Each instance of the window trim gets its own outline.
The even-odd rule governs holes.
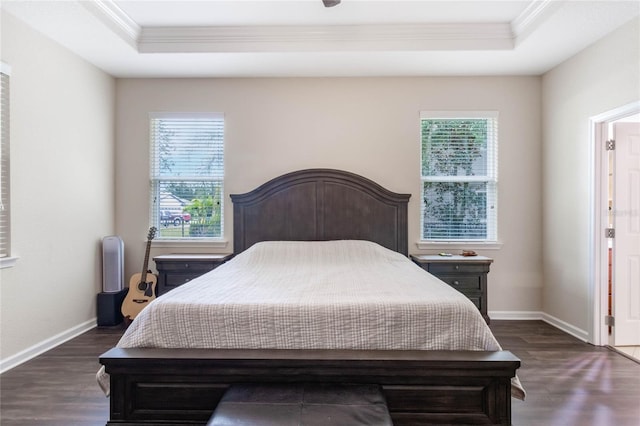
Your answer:
[[[152,246],[169,247],[197,247],[203,245],[215,248],[224,248],[228,245],[228,241],[225,237],[224,226],[224,213],[225,205],[224,198],[225,170],[224,159],[223,162],[222,178],[220,180],[222,188],[220,203],[220,237],[177,237],[171,238],[167,237],[163,238],[157,237],[152,241]],[[184,119],[203,120],[207,119],[218,120],[222,120],[224,127],[225,123],[225,117],[224,113],[218,112],[149,112],[149,126],[151,127],[152,120],[157,119]],[[155,207],[154,198],[159,199],[159,194],[154,193],[154,181],[161,180],[154,176],[155,165],[154,164],[154,157],[156,148],[153,141],[153,135],[150,128],[149,141],[149,157],[150,161],[149,174],[149,182],[150,186],[149,191],[150,200],[149,209],[149,218],[150,226],[159,226],[153,222],[157,215],[154,211]],[[226,151],[223,136],[223,153]]]
[[[432,250],[436,249],[451,250],[494,250],[498,250],[502,248],[503,244],[500,240],[488,242],[473,240],[466,241],[460,240],[460,241],[428,240],[420,240],[415,243],[417,248],[421,250]]]
[[[499,238],[498,186],[499,180],[498,175],[499,163],[498,159],[499,129],[499,112],[495,110],[459,111],[453,110],[445,110],[429,111],[420,111],[419,127],[420,167],[420,201],[419,238],[415,245],[420,249],[426,249],[443,248],[447,249],[460,248],[471,249],[475,248],[484,249],[499,249],[503,246]],[[421,130],[422,120],[429,119],[485,119],[494,120],[495,135],[491,139],[493,143],[486,148],[492,152],[488,159],[494,163],[488,166],[487,177],[461,177],[453,176],[443,181],[454,182],[492,182],[495,186],[495,206],[494,219],[491,224],[488,220],[487,226],[493,228],[486,234],[494,238],[457,240],[449,239],[424,239],[424,182],[442,182],[444,179],[425,177],[422,173],[423,162],[422,153],[422,134]]]
[[[0,61],[0,72],[6,75],[11,76],[11,66],[4,62]]]
[[[0,257],[0,269],[12,267],[14,266],[19,258],[15,255],[12,248],[11,225],[11,204],[9,201],[9,219],[7,224],[8,230],[8,246],[7,255],[3,257]],[[7,63],[0,61],[0,73],[5,75],[10,79],[11,76],[11,67]],[[8,145],[7,152],[10,148],[10,111],[8,111],[7,118],[7,122],[2,124],[2,128],[8,127],[6,134],[8,138],[6,142]],[[8,107],[10,107],[10,93],[5,100],[4,98],[1,102],[6,102]],[[11,183],[9,179],[8,185],[8,198],[11,199],[11,191],[10,187]],[[9,172],[9,177],[10,179],[10,153],[7,161],[7,165]],[[10,86],[10,81],[8,83]]]

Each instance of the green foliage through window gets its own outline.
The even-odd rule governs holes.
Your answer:
[[[421,118],[421,172],[423,185],[422,202],[422,240],[470,241],[495,241],[497,224],[496,204],[497,198],[497,117],[494,113],[484,117],[480,114],[476,114],[472,117],[456,117],[454,112],[451,116],[430,117],[428,113],[422,113]]]

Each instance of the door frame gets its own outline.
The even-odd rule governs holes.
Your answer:
[[[590,241],[589,254],[591,267],[589,273],[589,304],[592,308],[589,313],[591,328],[589,332],[589,341],[595,345],[602,346],[609,344],[608,328],[603,321],[608,309],[608,259],[607,240],[604,235],[604,230],[607,224],[608,206],[608,164],[606,160],[604,144],[608,138],[608,128],[610,123],[632,115],[640,113],[640,100],[597,115],[590,118],[590,140],[591,146],[590,173],[591,177],[590,202],[591,209],[590,216]]]

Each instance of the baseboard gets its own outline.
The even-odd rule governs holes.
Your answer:
[[[544,313],[539,311],[489,311],[488,314],[491,320],[543,320]]]
[[[541,311],[489,311],[488,313],[491,320],[541,320],[559,329],[564,332],[573,336],[585,342],[589,341],[588,336],[588,332],[546,313]]]
[[[53,348],[83,333],[96,327],[97,322],[95,317],[90,320],[71,328],[41,342],[5,359],[0,360],[0,374],[1,374]]]
[[[541,319],[551,325],[585,342],[589,342],[589,336],[588,332],[572,325],[566,322],[548,314],[544,313]]]

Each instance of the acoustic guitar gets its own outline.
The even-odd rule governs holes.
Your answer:
[[[132,321],[140,312],[147,305],[155,298],[155,289],[157,282],[157,277],[148,270],[148,265],[151,242],[155,237],[157,230],[155,227],[151,227],[148,232],[146,248],[142,272],[134,274],[130,279],[129,284],[129,288],[122,305],[121,310],[122,314],[128,321]]]

